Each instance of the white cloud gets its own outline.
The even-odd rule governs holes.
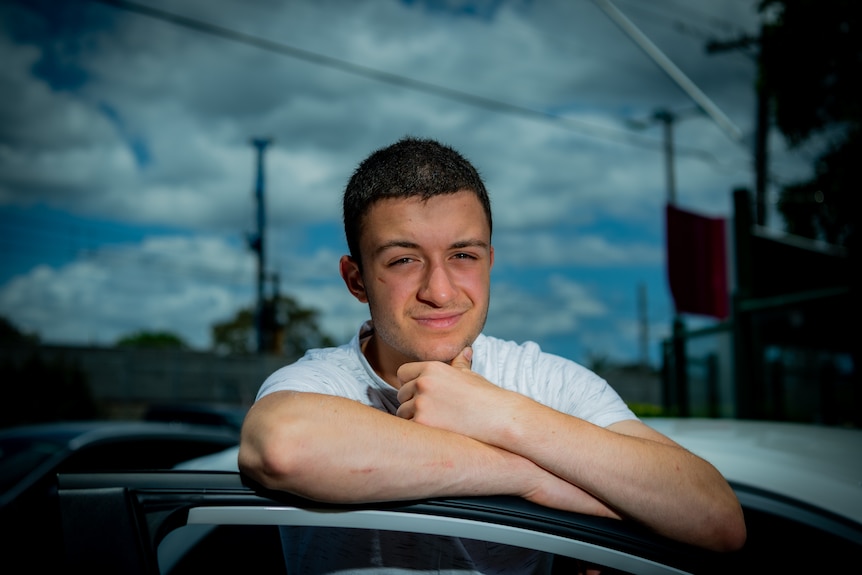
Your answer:
[[[10,318],[24,331],[37,332],[44,341],[55,343],[90,343],[111,344],[120,337],[139,330],[164,330],[177,332],[192,345],[202,348],[209,346],[209,328],[213,323],[233,316],[239,308],[251,304],[252,262],[247,254],[216,238],[194,238],[168,237],[149,240],[137,245],[106,248],[58,268],[40,267],[0,287],[0,315]]]
[[[507,265],[527,268],[534,267],[580,266],[597,267],[610,267],[658,265],[664,263],[664,252],[661,246],[643,243],[623,243],[610,241],[607,237],[590,234],[579,235],[577,232],[564,236],[559,233],[541,231],[533,233],[508,233],[494,239],[498,265],[503,262]]]
[[[560,122],[488,107],[353,73],[196,31],[97,3],[76,5],[54,38],[26,35],[15,22],[39,23],[49,16],[26,6],[3,5],[0,84],[6,97],[0,105],[0,206],[39,205],[128,225],[171,227],[187,234],[104,248],[51,267],[35,267],[0,286],[0,311],[48,339],[108,342],[133,329],[172,327],[196,345],[207,346],[209,326],[253,301],[253,255],[237,239],[255,227],[255,158],[250,137],[274,137],[265,157],[269,267],[280,273],[283,291],[322,311],[322,326],[334,335],[351,334],[368,312],[343,289],[336,263],[344,248],[339,226],[341,190],[355,167],[370,151],[407,134],[436,137],[458,148],[479,167],[492,194],[498,267],[507,283],[495,286],[493,327],[516,338],[558,336],[615,319],[611,292],[630,291],[630,286],[596,286],[541,274],[569,267],[621,270],[620,281],[636,281],[645,268],[663,274],[662,209],[667,196],[661,129],[657,123],[639,133],[626,131],[625,119],[649,117],[656,109],[685,110],[692,101],[591,2],[492,2],[479,18],[405,2],[182,0],[147,0],[146,4],[314,54],[435,86],[565,118]],[[753,3],[699,1],[680,4],[619,2],[620,7],[749,135],[754,125],[753,63],[740,55],[705,55],[704,37],[681,33],[676,23],[683,20],[718,36],[757,31]],[[716,215],[729,214],[731,189],[754,182],[749,150],[731,142],[708,118],[681,118],[675,126],[677,190],[681,205]],[[603,328],[608,349],[623,350],[631,334],[610,323]],[[51,85],[51,69],[72,68],[80,74],[80,86]],[[686,154],[688,148],[714,155],[720,167]],[[657,305],[666,307],[667,294],[656,294]],[[776,162],[786,154],[777,142]]]

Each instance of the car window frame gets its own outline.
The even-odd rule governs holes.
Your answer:
[[[666,539],[632,522],[564,512],[542,507],[515,497],[486,497],[439,499],[359,505],[331,505],[309,501],[287,493],[266,491],[234,471],[174,471],[155,472],[78,474],[61,475],[58,480],[68,563],[71,567],[92,571],[94,561],[111,564],[113,570],[132,574],[158,572],[158,547],[171,532],[186,525],[295,524],[324,521],[334,526],[376,517],[391,522],[400,517],[398,525],[422,532],[438,533],[447,524],[473,528],[482,522],[490,540],[513,544],[515,536],[535,531],[534,539],[548,552],[637,573],[719,573],[726,556]],[[117,544],[108,550],[104,544],[105,537],[117,538]],[[90,513],[97,508],[100,517]]]

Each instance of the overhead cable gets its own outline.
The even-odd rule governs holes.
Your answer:
[[[310,51],[156,8],[127,0],[91,0],[98,3],[108,5],[182,27],[255,47],[275,53],[376,81],[433,95],[488,110],[535,120],[550,122],[569,130],[594,137],[652,149],[663,149],[663,143],[657,140],[636,135],[626,131],[588,123],[572,118],[509,103],[385,71]],[[683,146],[679,146],[676,153],[697,158],[720,167],[714,155],[704,150]]]

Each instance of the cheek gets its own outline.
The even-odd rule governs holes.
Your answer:
[[[392,307],[407,296],[409,292],[403,281],[395,281],[382,275],[375,275],[372,280],[366,287],[366,292],[369,302],[380,309],[384,309]]]
[[[468,293],[473,298],[486,298],[488,294],[490,286],[490,281],[489,274],[485,273],[473,273],[465,274],[459,278],[458,283],[464,292]]]

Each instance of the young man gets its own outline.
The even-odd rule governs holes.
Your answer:
[[[494,259],[490,202],[483,182],[472,165],[456,151],[435,141],[407,138],[375,152],[360,164],[346,187],[343,202],[345,231],[350,254],[341,257],[340,272],[350,293],[369,307],[371,318],[350,343],[337,348],[309,351],[301,360],[272,374],[264,383],[244,425],[239,456],[240,469],[264,486],[327,502],[368,502],[445,496],[514,495],[554,508],[637,521],[668,537],[714,550],[735,550],[746,538],[742,513],[733,492],[715,468],[639,421],[604,380],[574,362],[542,352],[535,343],[518,344],[482,335],[489,304],[490,274]],[[391,534],[372,540],[349,539],[353,556],[362,552],[407,568],[419,552],[393,558],[379,550],[393,543]],[[355,559],[323,557],[332,546],[332,533],[306,535],[295,550],[320,548],[316,561],[335,560],[334,570]],[[448,560],[460,567],[483,571],[474,549],[459,547]],[[538,560],[524,557],[524,565]]]

